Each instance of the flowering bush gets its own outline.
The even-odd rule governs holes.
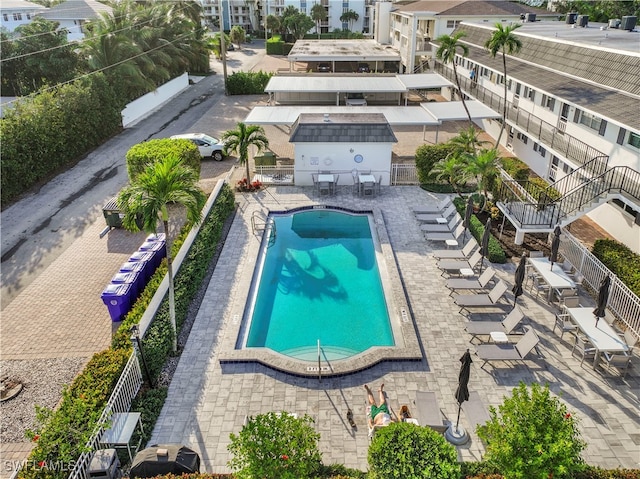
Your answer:
[[[573,477],[573,474],[585,468],[580,453],[587,444],[581,440],[577,425],[577,420],[557,397],[551,395],[548,386],[542,387],[534,382],[531,386],[531,392],[523,382],[513,390],[513,396],[505,399],[503,404],[497,409],[491,406],[491,420],[478,428],[478,436],[487,443],[485,459],[489,464],[495,464],[502,474],[509,479],[557,479]]]
[[[250,183],[247,178],[243,178],[237,182],[236,187],[237,191],[244,192],[251,192],[258,191],[262,187],[262,183],[260,181],[256,180]]]
[[[233,457],[228,464],[230,468],[237,472],[234,476],[239,479],[252,478],[277,479],[297,479],[311,477],[318,471],[321,465],[321,454],[318,448],[318,443],[320,436],[313,428],[313,419],[307,415],[300,418],[296,418],[285,412],[270,412],[250,418],[238,435],[230,434],[231,443],[227,446]]]

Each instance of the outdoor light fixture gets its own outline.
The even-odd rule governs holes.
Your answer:
[[[151,388],[155,388],[153,381],[147,366],[143,351],[139,333],[139,329],[138,325],[132,325],[130,329],[131,334],[130,338],[134,349],[139,354],[142,361],[143,368],[148,381]]]

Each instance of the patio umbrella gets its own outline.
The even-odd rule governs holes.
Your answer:
[[[468,383],[470,376],[470,371],[472,360],[469,350],[468,348],[460,359],[461,365],[459,373],[459,380],[458,387],[455,394],[455,397],[459,404],[458,413],[456,424],[456,431],[458,428],[461,408],[461,404],[469,399]]]
[[[600,317],[604,317],[608,299],[611,279],[609,275],[606,275],[602,281],[599,289],[596,308],[593,311],[593,313],[596,317],[596,326]]]
[[[471,194],[468,198],[467,204],[466,206],[464,220],[463,224],[465,228],[465,234],[464,236],[466,241],[466,233],[469,229],[470,225],[470,219],[473,212],[473,206],[474,206],[472,197]]]
[[[521,256],[520,261],[517,268],[515,272],[514,283],[512,290],[514,297],[514,309],[518,297],[523,294],[523,285],[525,277],[526,263],[526,253],[523,252]]]
[[[560,244],[560,240],[561,230],[559,225],[554,228],[554,237],[552,241],[550,258],[549,258],[551,265],[551,270],[553,267],[553,263],[557,262],[558,252]]]
[[[481,242],[481,248],[482,260],[480,264],[480,273],[482,272],[484,260],[485,257],[488,256],[488,251],[490,234],[491,226],[491,218],[489,218],[486,223]]]

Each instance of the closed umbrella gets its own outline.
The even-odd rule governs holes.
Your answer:
[[[463,224],[465,228],[465,240],[466,238],[466,232],[469,230],[470,226],[470,219],[472,215],[473,210],[473,206],[474,206],[472,197],[471,194],[468,198],[467,204],[466,206],[464,220]]]
[[[512,290],[514,297],[514,309],[518,297],[523,294],[523,285],[525,277],[526,263],[526,253],[522,253],[519,264],[515,272],[514,283]]]
[[[461,364],[459,374],[458,383],[458,387],[455,394],[455,397],[458,403],[458,412],[455,429],[449,428],[445,435],[448,440],[454,444],[463,444],[467,442],[469,437],[467,433],[464,429],[459,427],[459,421],[462,402],[469,400],[468,384],[470,376],[470,371],[472,359],[468,348],[460,359]]]
[[[596,308],[592,311],[596,318],[596,327],[598,322],[599,318],[604,317],[606,309],[609,293],[611,279],[609,275],[606,275],[602,281],[599,289],[597,303]]]
[[[481,242],[481,250],[482,260],[480,264],[480,274],[483,268],[484,259],[488,254],[489,242],[491,226],[491,218],[489,218],[486,223]]]
[[[555,227],[554,233],[554,237],[552,241],[550,258],[549,258],[551,265],[551,269],[553,268],[553,264],[558,261],[557,260],[560,243],[561,230],[559,225]]]

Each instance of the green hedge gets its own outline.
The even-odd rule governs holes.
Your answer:
[[[96,354],[81,373],[65,391],[59,407],[54,411],[41,409],[38,414],[39,426],[27,434],[36,444],[25,467],[19,473],[20,478],[37,479],[64,479],[69,471],[37,466],[45,462],[69,464],[78,458],[95,427],[105,405],[131,353],[130,326],[138,322],[166,272],[166,266],[159,268],[132,310],[117,330],[112,343],[112,348]],[[184,261],[176,279],[176,312],[180,311],[178,326],[184,321],[188,305],[200,287],[221,237],[224,223],[235,207],[235,198],[231,188],[225,184],[219,197],[201,226],[200,231]],[[161,311],[157,314],[144,339],[145,359],[156,375],[164,364],[171,350],[171,336],[168,321],[168,313],[165,300]],[[162,389],[155,392],[143,392],[135,406],[146,412],[146,421],[154,422],[164,399]],[[176,250],[184,239],[173,242]]]
[[[423,144],[416,149],[415,158],[418,179],[421,184],[426,184],[433,180],[433,176],[431,172],[435,164],[449,156],[455,150],[455,146],[448,143],[444,143],[435,145]]]
[[[121,129],[121,111],[124,106],[118,99],[102,74],[95,74],[48,91],[44,91],[34,96],[21,99],[13,108],[4,108],[4,118],[0,119],[1,188],[1,202],[3,207],[36,184],[65,169]]]
[[[146,170],[150,165],[158,162],[167,157],[177,157],[183,159],[183,163],[194,170],[199,178],[201,167],[201,156],[197,147],[194,143],[186,139],[173,139],[166,138],[162,139],[154,139],[136,144],[129,149],[126,155],[126,162],[129,181],[133,182],[137,176]]]
[[[595,242],[591,252],[608,268],[636,295],[640,297],[640,255],[635,253],[625,245],[614,240],[606,239],[600,239]]]
[[[227,78],[227,90],[230,95],[247,95],[264,94],[266,86],[273,74],[261,70],[257,72],[236,72]]]
[[[503,264],[507,262],[507,257],[505,252],[502,248],[500,242],[492,235],[490,235],[488,256],[487,259],[492,263],[496,263]],[[469,229],[471,233],[480,245],[485,227],[475,215],[472,215],[470,222]],[[464,218],[466,207],[466,203],[467,199],[457,197],[453,201],[459,214]]]

